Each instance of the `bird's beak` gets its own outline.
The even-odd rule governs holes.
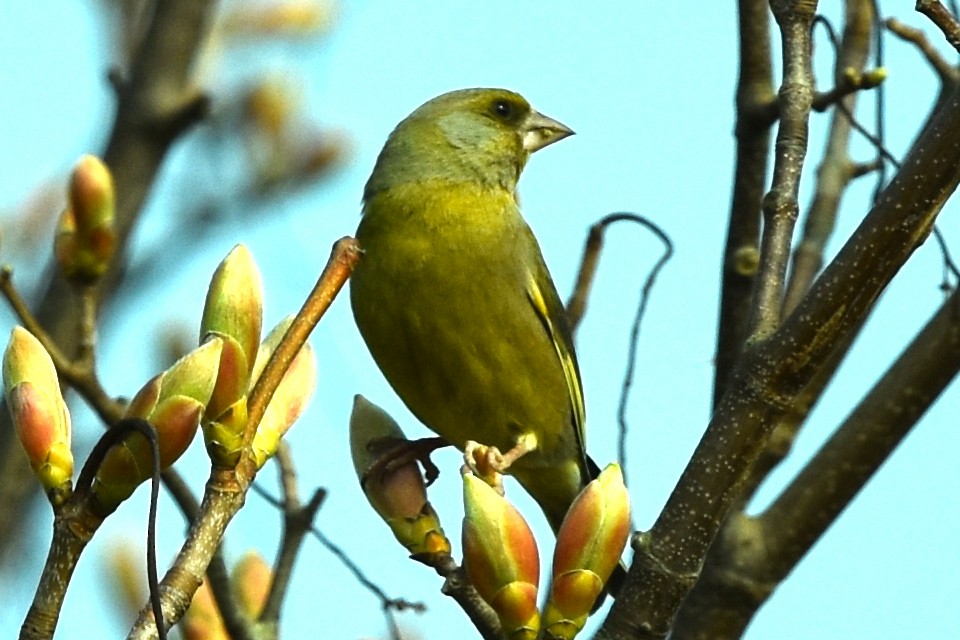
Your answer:
[[[574,134],[573,130],[559,122],[536,111],[531,111],[522,124],[521,129],[522,143],[523,147],[529,154]]]

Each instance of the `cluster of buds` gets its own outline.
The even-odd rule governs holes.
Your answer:
[[[292,320],[282,321],[260,345],[262,293],[259,275],[248,251],[243,246],[235,248],[219,266],[209,289],[203,317],[200,346],[177,361],[172,367],[148,381],[130,402],[123,417],[144,420],[156,433],[161,469],[169,467],[184,453],[202,424],[211,461],[222,467],[236,466],[242,452],[249,391],[284,336]],[[3,358],[4,391],[18,436],[34,471],[54,504],[61,504],[72,492],[73,457],[70,448],[71,419],[61,393],[54,361],[38,339],[24,328],[14,327]],[[316,383],[316,362],[308,344],[294,357],[267,407],[250,444],[250,454],[258,470],[275,453],[283,436],[304,409]],[[152,474],[153,458],[149,443],[142,433],[132,431],[108,449],[92,480],[91,491],[98,513],[108,515]],[[72,211],[112,210],[112,187],[108,198],[90,184],[109,183],[109,173],[94,158],[85,158],[78,164],[71,190]],[[79,261],[74,266],[94,263]],[[76,241],[85,236],[78,231]]]
[[[435,557],[449,555],[451,546],[442,529],[438,516],[426,498],[426,486],[417,461],[409,456],[410,444],[397,424],[384,410],[357,394],[350,419],[350,440],[353,463],[366,497],[379,516],[387,523],[397,540],[416,558],[429,564]]]
[[[629,499],[619,466],[612,463],[583,489],[567,513],[557,535],[549,593],[543,608],[537,606],[540,565],[538,548],[531,529],[521,514],[489,481],[468,470],[463,474],[464,518],[462,533],[464,567],[472,585],[498,616],[504,636],[513,640],[533,640],[538,637],[570,640],[580,632],[620,560],[630,532]],[[416,444],[406,440],[398,425],[385,411],[358,395],[355,399],[349,426],[353,461],[366,497],[380,517],[388,524],[398,541],[417,559],[430,563],[431,554],[450,554],[450,545],[442,531],[438,517],[427,500],[425,483],[415,457],[411,455]]]
[[[211,340],[183,357],[167,370],[148,381],[133,398],[125,413],[125,418],[143,418],[156,431],[161,469],[169,467],[184,453],[196,434],[204,408],[210,399],[217,377],[217,365],[221,356],[222,344],[221,340]],[[149,445],[141,433],[132,432],[109,449],[95,474],[92,489],[103,513],[110,513],[142,483],[152,476],[152,458]]]
[[[532,640],[542,633],[545,637],[566,640],[574,638],[583,627],[607,581],[620,560],[630,529],[629,500],[618,464],[611,464],[593,481],[586,486],[571,506],[558,532],[553,562],[549,597],[541,613],[537,606],[537,588],[539,576],[539,559],[536,542],[528,525],[516,509],[492,487],[469,472],[464,474],[464,562],[467,574],[481,596],[498,614],[505,635],[512,639]]]
[[[72,283],[78,285],[89,285],[97,281],[106,270],[115,252],[116,232],[114,227],[115,207],[115,196],[112,176],[108,168],[99,158],[88,154],[79,160],[73,170],[68,191],[68,203],[59,220],[54,245],[55,254],[62,273]]]
[[[290,326],[291,319],[283,320],[260,345],[263,293],[260,276],[252,257],[245,247],[238,244],[219,265],[209,287],[201,323],[200,338],[202,343],[212,340],[223,341],[216,384],[204,414],[202,425],[207,451],[215,467],[230,468],[236,466],[243,451],[243,438],[248,418],[247,405],[248,395],[270,357]],[[257,469],[275,454],[280,440],[302,412],[312,394],[316,381],[316,361],[308,343],[302,348],[289,367],[272,398],[254,436],[252,444]]]

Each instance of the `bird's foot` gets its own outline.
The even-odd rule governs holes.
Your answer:
[[[381,452],[373,464],[364,471],[360,480],[362,487],[370,477],[383,477],[413,460],[418,461],[423,468],[426,485],[430,486],[439,475],[439,470],[429,457],[432,452],[449,444],[445,439],[438,437],[431,437],[414,440],[409,440],[402,438],[384,438],[373,443]]]
[[[466,442],[464,450],[464,471],[470,471],[485,481],[503,496],[502,474],[506,473],[512,464],[522,456],[536,449],[537,443],[536,437],[532,434],[526,434],[519,438],[513,448],[503,454],[497,447],[480,444],[475,441],[470,440]]]

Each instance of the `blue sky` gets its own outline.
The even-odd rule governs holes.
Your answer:
[[[350,133],[353,160],[323,187],[265,204],[259,224],[226,225],[210,238],[208,248],[147,289],[135,315],[103,326],[103,379],[113,393],[130,396],[150,375],[155,335],[173,322],[197,328],[208,278],[221,258],[239,241],[249,245],[264,275],[268,324],[297,309],[325,261],[332,241],[355,230],[362,187],[384,138],[401,118],[434,94],[467,86],[502,86],[522,92],[537,109],[571,126],[578,134],[534,156],[520,183],[523,205],[562,295],[569,292],[588,224],[611,210],[632,210],[654,219],[671,235],[677,251],[654,292],[641,339],[635,392],[630,400],[629,474],[636,525],[651,526],[707,423],[722,249],[733,165],[733,90],[736,78],[735,3],[599,3],[430,2],[345,2],[334,30],[316,44],[245,50],[242,65],[213,61],[205,69],[214,100],[257,73],[287,70],[302,77],[304,99],[317,122]],[[953,454],[960,446],[956,423],[960,394],[954,384],[758,615],[746,638],[900,638],[906,626],[915,637],[960,637],[955,580],[960,561],[954,537],[960,526],[954,491],[960,476]],[[112,105],[105,77],[111,54],[93,2],[19,1],[0,9],[0,150],[0,213],[7,217],[45,180],[61,178],[79,154],[102,149]],[[350,467],[346,427],[353,394],[362,393],[397,417],[410,436],[426,435],[382,379],[358,338],[345,299],[340,299],[313,336],[321,377],[312,407],[290,435],[304,493],[323,485],[330,493],[316,523],[392,595],[427,602],[429,613],[401,615],[401,624],[431,640],[468,624],[457,607],[438,593],[439,579],[408,559],[365,503]],[[661,248],[647,233],[627,227],[612,233],[577,346],[586,392],[589,449],[598,463],[613,460],[618,389],[635,295]],[[757,508],[789,480],[942,300],[940,256],[932,242],[921,248],[881,299],[880,306],[787,460],[762,489]],[[373,638],[385,634],[377,604],[319,544],[305,544],[282,622],[285,638],[303,637],[305,629],[328,628],[336,638]],[[119,539],[142,536],[146,490],[142,489],[105,524],[80,564],[58,632],[64,638],[120,635],[114,611],[98,589],[109,578],[102,558]],[[901,156],[936,92],[934,78],[908,46],[888,40],[890,149]],[[192,174],[190,141],[173,150],[135,246],[176,248],[177,234],[191,232],[171,220],[179,185]],[[39,516],[33,546],[23,554],[22,581],[0,580],[0,636],[11,637],[26,609],[46,551],[49,514]],[[271,558],[278,538],[279,520],[254,496],[227,533],[229,557],[254,547]],[[456,538],[461,516],[457,453],[448,450],[436,458],[444,472],[431,494],[450,535]],[[836,237],[844,238],[862,218],[873,184],[865,179],[849,190]],[[172,504],[163,502],[160,558],[169,558],[178,547],[182,526]],[[538,511],[516,486],[508,493],[535,525],[547,566],[552,540]],[[195,487],[202,485],[206,463],[197,442],[183,464]],[[77,449],[88,449],[98,428],[87,414],[76,414]],[[953,206],[948,205],[940,224],[953,247],[960,247]],[[826,116],[812,117],[810,161],[816,163]],[[808,202],[814,174],[811,166],[802,184],[801,205]],[[819,39],[817,70],[829,69],[826,43]],[[898,17],[926,29],[925,20],[904,8]],[[852,153],[862,160],[873,156],[859,139]],[[13,317],[2,312],[0,331],[7,332]],[[269,467],[260,478],[270,488],[274,473]],[[11,251],[0,245],[0,261],[11,261]],[[36,261],[14,267],[27,274]]]

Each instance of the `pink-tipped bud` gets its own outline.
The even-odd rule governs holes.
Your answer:
[[[179,627],[185,640],[231,640],[231,636],[227,631],[209,585],[207,578],[196,591]]]
[[[407,441],[398,425],[386,412],[358,394],[355,398],[350,421],[350,439],[353,462],[364,493],[373,508],[390,527],[398,541],[416,557],[423,559],[425,555],[449,554],[451,546],[443,531],[437,515],[427,500],[425,484],[416,460],[403,458],[400,450]],[[383,460],[385,455],[395,454],[397,459]]]
[[[252,619],[256,619],[260,614],[266,602],[273,579],[272,567],[255,551],[248,551],[235,565],[231,576],[235,594],[244,612]]]
[[[3,360],[3,378],[5,395],[16,432],[36,476],[47,492],[69,488],[73,471],[73,458],[70,450],[71,438],[70,416],[61,394],[55,367],[48,353],[34,336],[23,327],[14,326]]]
[[[630,532],[630,514],[629,499],[619,465],[611,464],[604,469],[599,476],[585,487],[571,506],[558,532],[554,558],[550,598],[544,611],[544,625],[554,638],[572,639],[582,628],[606,582],[619,562]]]
[[[537,546],[531,530],[519,511],[484,481],[469,472],[463,475],[465,514],[463,528],[464,565],[468,576],[480,595],[497,613],[505,634],[511,638],[534,638],[541,625],[536,603],[539,574],[539,559]]]
[[[130,403],[125,416],[142,418],[155,428],[158,441],[161,468],[165,469],[175,463],[185,451],[195,436],[205,405],[208,401],[215,385],[222,341],[214,338],[183,357],[166,371],[147,382]],[[149,446],[141,434],[133,433],[109,450],[95,476],[93,491],[104,508],[109,513],[151,475],[151,456]]]
[[[317,363],[311,346],[307,342],[300,350],[289,366],[268,405],[258,427],[252,443],[252,447],[257,467],[262,468],[266,461],[275,454],[281,439],[306,408],[315,388],[317,376]],[[251,382],[251,386],[259,377],[269,359],[283,338],[292,323],[293,318],[289,317],[276,326],[268,335],[258,352]]]
[[[111,172],[101,160],[91,155],[86,155],[79,160],[73,171],[70,182],[68,204],[60,219],[55,240],[55,253],[64,276],[73,283],[86,284],[94,283],[106,270],[115,252],[116,234],[114,225],[115,209],[115,196]]]

